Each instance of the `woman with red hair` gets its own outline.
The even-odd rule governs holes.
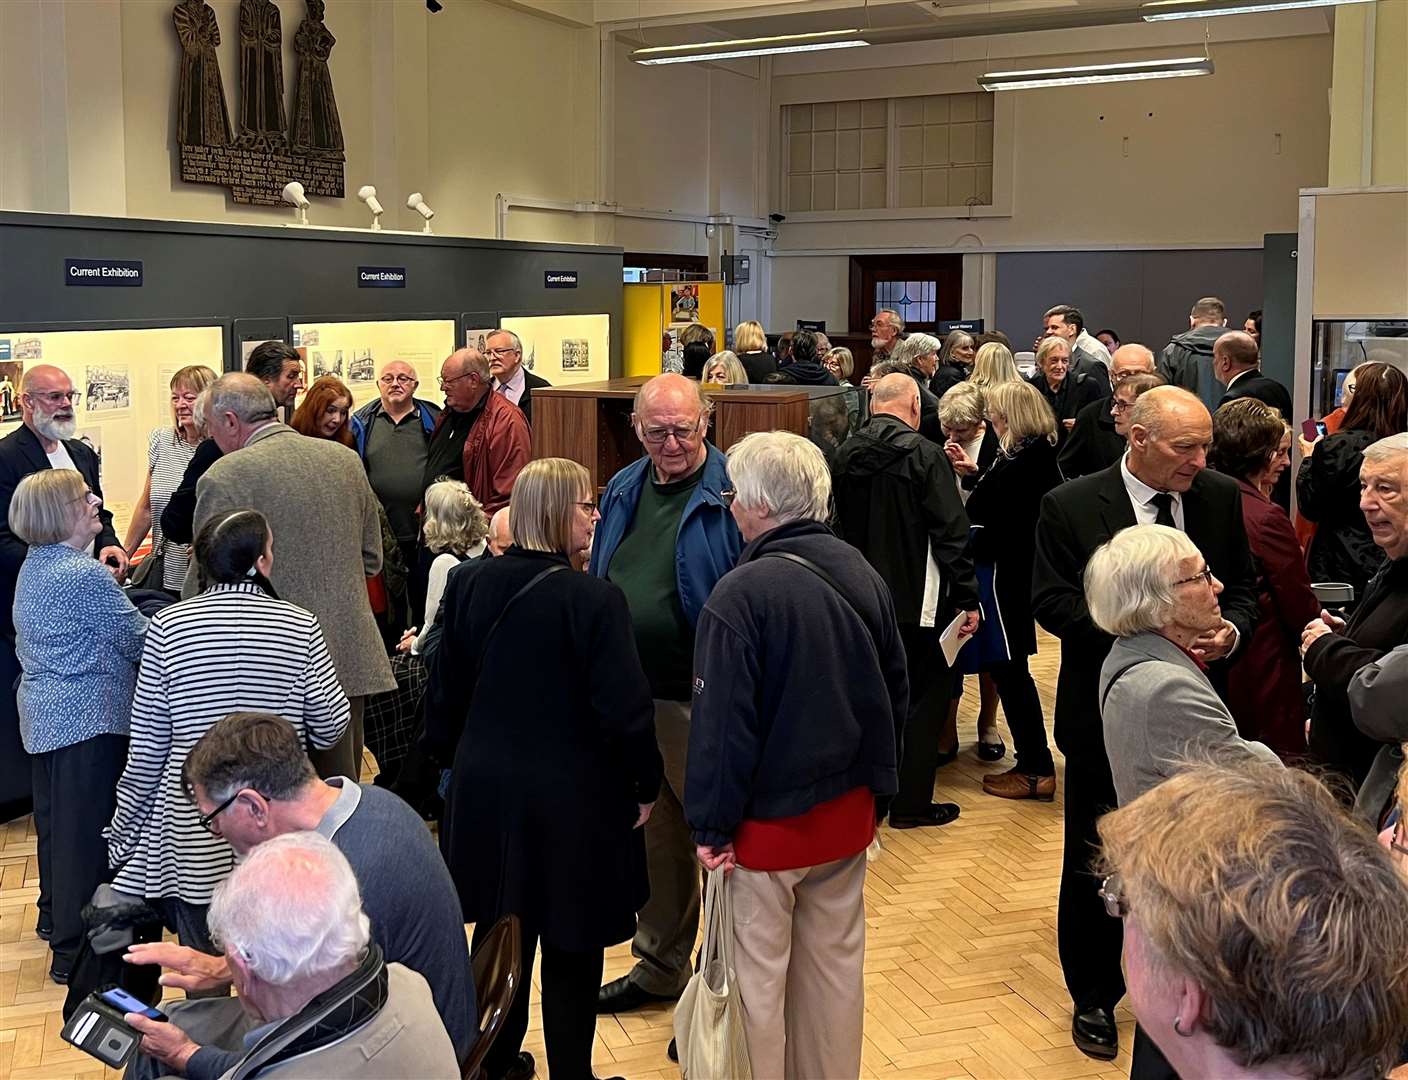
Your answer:
[[[351,392],[341,380],[331,374],[318,377],[307,391],[290,421],[290,426],[300,433],[312,437],[330,439],[350,448],[355,448],[355,440],[349,424],[353,401]]]

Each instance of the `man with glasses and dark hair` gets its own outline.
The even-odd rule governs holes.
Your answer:
[[[312,831],[329,839],[347,859],[357,879],[374,942],[382,949],[386,963],[400,963],[425,977],[459,1060],[463,1060],[478,1029],[468,952],[458,895],[433,839],[411,807],[385,789],[340,777],[319,780],[291,724],[279,717],[260,713],[233,713],[217,723],[191,748],[181,775],[188,797],[201,810],[200,824],[226,840],[241,857],[265,841],[291,832]],[[149,1028],[144,1045],[160,1051],[167,1034],[173,1044],[189,1039],[202,1046],[184,1065],[185,1076],[198,1080],[222,1076],[243,1055],[242,1035],[257,1025],[233,998],[214,998],[181,1015],[181,1030],[168,1033]],[[232,978],[226,959],[167,942],[134,945],[126,958],[133,963],[163,965],[167,984],[189,991],[208,992],[228,985]],[[155,1059],[137,1058],[131,1076],[157,1076]]]
[[[694,843],[683,813],[685,762],[689,739],[695,625],[714,584],[736,563],[743,541],[724,499],[729,486],[725,455],[706,440],[710,406],[699,384],[677,374],[662,374],[645,383],[636,395],[631,423],[647,454],[612,478],[602,499],[589,570],[618,584],[626,594],[642,664],[651,685],[657,733],[666,777],[645,834],[651,894],[640,914],[632,951],[638,962],[631,972],[601,988],[598,1012],[620,1012],[679,997],[691,973],[690,955],[699,925],[700,883]]]
[[[432,431],[422,481],[422,492],[438,479],[463,480],[488,514],[508,504],[514,480],[531,455],[531,437],[525,415],[502,394],[492,393],[490,361],[475,348],[463,348],[452,353],[442,364],[439,384],[445,398],[445,407]]]
[[[414,396],[420,381],[414,368],[406,361],[392,360],[383,366],[377,382],[379,397],[357,410],[350,421],[356,448],[366,468],[371,486],[385,510],[406,567],[417,566],[418,507],[422,501],[429,440],[442,411],[435,403]],[[420,612],[413,612],[412,622],[421,623]]]
[[[519,336],[511,331],[501,330],[489,335],[486,342],[486,353],[493,378],[493,390],[518,406],[531,426],[531,397],[533,389],[551,386],[549,382],[527,370],[523,363],[522,345]]]
[[[49,468],[78,470],[94,495],[102,499],[98,454],[77,438],[74,404],[79,395],[67,373],[52,365],[37,365],[26,369],[20,383],[21,426],[0,440],[0,684],[5,688],[0,694],[0,811],[13,806],[14,816],[25,811],[30,792],[30,762],[21,748],[13,687],[21,671],[14,651],[13,603],[17,576],[29,547],[10,530],[8,516],[15,489],[25,476]],[[101,529],[92,547],[95,556],[120,582],[128,570],[128,556],[118,540],[107,505],[98,510]]]

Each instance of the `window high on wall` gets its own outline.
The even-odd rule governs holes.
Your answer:
[[[889,309],[898,312],[906,325],[933,325],[936,321],[937,282],[932,280],[915,280],[877,281],[875,287],[875,297],[874,312]]]
[[[993,94],[963,93],[913,97],[790,105],[784,107],[785,209],[793,212],[989,206],[993,201]]]

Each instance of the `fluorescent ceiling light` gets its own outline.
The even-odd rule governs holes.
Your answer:
[[[1194,0],[1152,0],[1142,5],[1143,20],[1148,22],[1252,13],[1260,13],[1300,9],[1331,7],[1357,3],[1368,3],[1374,0],[1268,0],[1240,5],[1223,1],[1215,7],[1199,7]]]
[[[1205,56],[1097,65],[985,73],[977,79],[984,90],[994,91],[1130,81],[1208,75],[1214,72],[1213,61]]]
[[[643,64],[663,64],[697,62],[722,59],[867,46],[869,42],[859,38],[860,30],[852,28],[843,30],[802,33],[743,39],[736,39],[637,49],[631,53],[630,60]]]

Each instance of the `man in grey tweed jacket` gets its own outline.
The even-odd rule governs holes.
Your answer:
[[[270,579],[280,597],[317,615],[342,688],[353,706],[347,734],[332,749],[311,753],[320,775],[359,777],[363,743],[363,698],[395,687],[390,665],[370,607],[365,579],[379,571],[383,558],[376,501],[357,453],[335,442],[303,436],[276,420],[274,402],[265,383],[245,373],[230,373],[217,380],[209,393],[209,430],[225,455],[199,480],[194,525],[196,538],[211,517],[229,510],[253,508],[267,516],[273,536],[274,562]],[[183,598],[199,592],[197,564],[193,558],[183,589]]]

